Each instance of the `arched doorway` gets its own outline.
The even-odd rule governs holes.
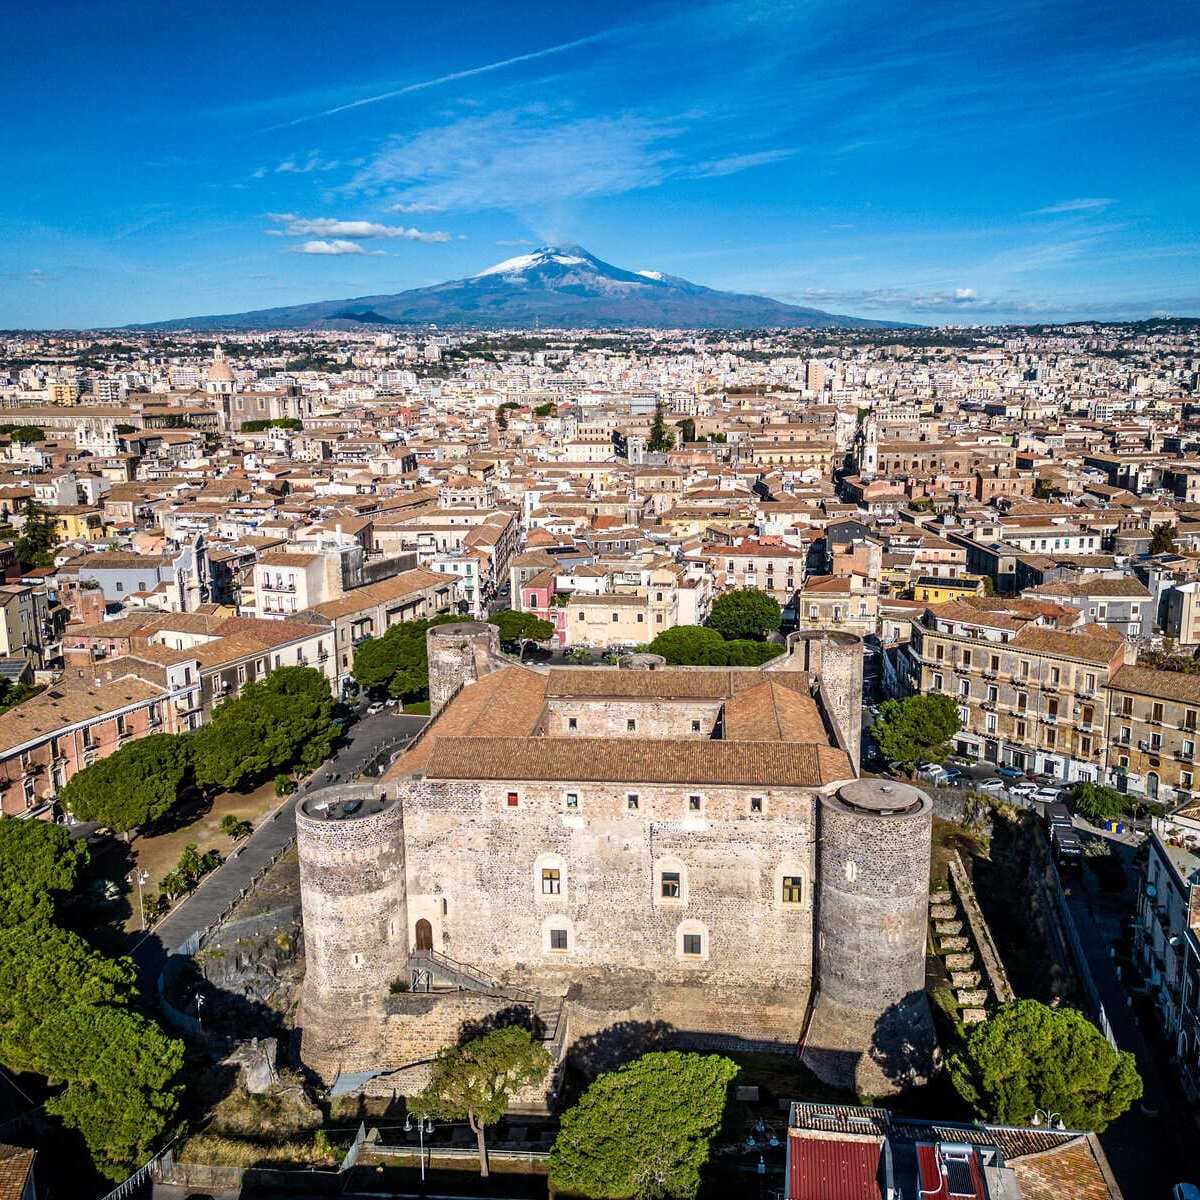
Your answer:
[[[422,918],[417,921],[415,929],[416,941],[416,951],[421,952],[431,952],[433,947],[432,928],[430,922]]]

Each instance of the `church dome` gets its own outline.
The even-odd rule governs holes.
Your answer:
[[[224,356],[223,350],[218,346],[215,351],[213,360],[206,373],[207,380],[211,383],[224,383],[231,384],[235,382],[234,374]]]

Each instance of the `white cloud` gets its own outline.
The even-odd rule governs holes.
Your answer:
[[[399,214],[410,215],[432,213],[443,211],[438,205],[418,202],[398,202],[387,206],[386,211]]]
[[[346,187],[352,194],[403,188],[397,202],[469,210],[492,208],[525,211],[585,197],[617,194],[657,185],[678,167],[668,142],[683,131],[652,119],[629,115],[556,120],[541,106],[465,118],[409,137],[393,137]]]
[[[367,253],[358,242],[346,240],[311,240],[293,248],[294,252],[309,255],[335,256],[348,255],[359,255]]]
[[[1116,199],[1108,198],[1078,198],[1064,201],[1034,210],[1031,215],[1054,215],[1101,211],[1116,203]]]
[[[698,164],[685,173],[696,178],[722,177],[760,166],[790,159],[800,153],[799,147],[784,148],[734,155]]]
[[[401,239],[426,243],[443,243],[452,240],[449,233],[442,231],[423,231],[413,227],[392,226],[364,220],[348,220],[332,218],[304,218],[292,213],[269,213],[267,218],[285,226],[284,232],[291,236],[316,236],[349,239]]]
[[[960,302],[972,302],[977,299],[977,295],[974,289],[968,288],[956,288],[954,294],[955,301]]]

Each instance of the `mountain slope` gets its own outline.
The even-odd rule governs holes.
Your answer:
[[[655,271],[629,271],[604,262],[577,245],[549,246],[500,262],[471,277],[388,295],[376,295],[223,315],[179,319],[134,326],[142,329],[255,330],[335,326],[350,324],[436,325],[451,327],[527,327],[536,324],[553,327],[760,328],[764,327],[883,328],[890,323],[843,316],[791,305],[762,296],[719,291]]]

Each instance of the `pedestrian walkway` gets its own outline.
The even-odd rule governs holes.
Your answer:
[[[327,785],[331,776],[346,781],[371,764],[390,743],[406,743],[425,725],[427,718],[382,712],[353,726],[343,747],[275,810],[222,866],[204,878],[196,890],[136,945],[132,955],[144,980],[155,980],[165,958],[188,942],[190,938],[211,928],[229,909],[256,878],[295,838],[295,804],[308,792]]]

